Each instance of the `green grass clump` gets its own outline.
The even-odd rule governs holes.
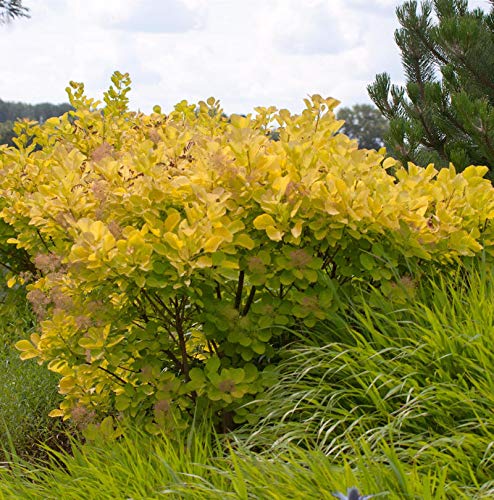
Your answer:
[[[255,448],[282,449],[292,443],[319,450],[331,457],[350,457],[357,447],[366,449],[378,459],[383,443],[393,448],[399,462],[415,466],[424,476],[439,466],[446,471],[447,484],[459,486],[469,497],[494,497],[494,296],[494,284],[489,273],[464,270],[451,277],[437,277],[412,294],[414,299],[398,307],[375,291],[352,304],[351,313],[320,325],[306,334],[305,340],[289,348],[280,367],[281,379],[268,393],[260,411],[262,417],[247,441]]]
[[[18,353],[13,344],[25,335],[33,325],[33,318],[22,289],[5,291],[0,289],[0,461],[5,458],[5,451],[14,447],[17,453],[23,456],[32,456],[38,453],[37,443],[47,442],[54,446],[60,445],[66,439],[61,434],[62,426],[59,422],[47,416],[49,411],[58,406],[60,399],[57,389],[57,377],[46,369],[46,366],[40,366],[33,360],[21,361]]]
[[[248,451],[231,436],[218,437],[207,422],[194,427],[187,432],[152,437],[136,429],[128,428],[120,441],[88,443],[74,446],[73,455],[57,452],[52,455],[51,462],[36,466],[19,461],[0,471],[0,498],[45,499],[151,499],[165,497],[173,498],[216,499],[221,498],[244,499],[271,499],[276,500],[333,498],[332,492],[345,491],[352,486],[357,486],[362,494],[383,493],[378,497],[389,499],[414,498],[425,500],[440,498],[450,495],[457,499],[469,499],[456,487],[445,489],[444,474],[439,468],[421,477],[414,466],[404,469],[389,450],[382,450],[388,456],[384,462],[374,461],[363,453],[352,465],[342,457],[337,463],[319,451],[308,451],[296,446],[288,447],[281,455],[257,454]]]
[[[373,291],[349,299],[349,311],[300,334],[300,340],[279,352],[282,361],[278,368],[279,380],[262,399],[247,409],[257,416],[257,424],[247,424],[230,434],[217,435],[211,420],[199,414],[193,427],[152,436],[139,429],[135,422],[122,422],[123,437],[109,441],[101,437],[83,444],[72,439],[72,452],[45,450],[44,458],[34,462],[12,454],[0,470],[0,499],[82,499],[130,499],[175,498],[296,499],[333,498],[332,493],[356,486],[363,495],[377,494],[382,499],[494,499],[494,280],[485,269],[462,269],[455,274],[434,276],[422,284],[406,281],[407,290],[396,292],[396,302]],[[33,419],[40,418],[40,430],[49,429],[45,416],[57,389],[42,366],[18,362],[16,352],[9,363],[20,366],[10,376],[18,380],[27,366],[40,370],[34,383],[50,386],[46,400],[33,409]],[[22,411],[0,393],[0,399],[7,407],[9,429],[16,431],[15,420]],[[25,401],[36,402],[35,395],[28,393]]]

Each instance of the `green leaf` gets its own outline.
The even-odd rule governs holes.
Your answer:
[[[359,258],[360,262],[365,270],[371,270],[374,268],[375,262],[374,258],[370,255],[365,253],[361,253]]]
[[[218,373],[221,364],[220,359],[216,356],[212,356],[214,357],[209,358],[205,366],[205,370],[207,374],[214,374]]]

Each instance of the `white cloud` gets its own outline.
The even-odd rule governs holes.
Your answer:
[[[277,9],[272,17],[276,45],[280,47],[282,51],[288,54],[338,54],[355,46],[360,40],[360,29],[345,16],[337,15],[342,12],[339,1],[328,2],[324,1],[314,1],[306,2],[302,8],[298,0],[286,0],[278,3]]]
[[[0,52],[2,56],[2,71],[0,75],[0,98],[6,100],[62,102],[66,100],[65,89],[69,80],[83,81],[89,94],[98,98],[108,86],[113,70],[129,71],[133,81],[131,106],[148,112],[155,103],[167,109],[184,98],[192,102],[213,95],[221,100],[227,112],[250,112],[255,105],[271,105],[300,111],[304,96],[313,93],[335,97],[347,105],[368,100],[365,88],[379,72],[389,71],[397,83],[401,78],[400,55],[392,37],[397,26],[394,9],[402,0],[246,0],[31,0],[31,19],[14,21],[11,26],[0,26]]]
[[[153,0],[137,0],[132,3],[132,6],[124,19],[108,25],[127,32],[158,33],[180,33],[199,27],[198,19],[193,10],[188,8],[181,0],[162,0],[159,2],[153,2]]]

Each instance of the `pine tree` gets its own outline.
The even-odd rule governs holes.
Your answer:
[[[421,2],[420,9],[416,1],[407,1],[395,11],[401,26],[395,33],[395,40],[401,51],[403,65],[407,82],[404,88],[391,83],[390,76],[385,73],[377,75],[374,83],[368,86],[369,95],[379,109],[390,122],[386,142],[391,153],[405,164],[410,161],[423,166],[431,162],[441,167],[446,166],[451,162],[460,170],[471,164],[489,166],[490,177],[494,179],[494,0],[487,0],[491,5],[489,13],[481,9],[469,10],[468,0],[430,0]]]
[[[0,24],[8,23],[17,17],[29,17],[29,9],[22,5],[22,0],[0,0]]]

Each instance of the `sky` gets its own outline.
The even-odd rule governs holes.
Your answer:
[[[338,99],[344,107],[370,101],[365,88],[379,72],[388,72],[395,84],[403,83],[400,54],[394,40],[394,31],[398,26],[395,9],[403,0],[24,0],[24,5],[30,9],[31,19],[16,19],[9,25],[0,25],[0,49],[2,69],[0,73],[0,99],[10,101],[59,103],[68,101],[65,91],[69,81],[84,82],[88,95],[100,99],[110,83],[113,71],[129,72],[132,80],[130,108],[147,112],[157,103],[165,112],[184,99],[194,103],[212,96],[220,100],[226,113],[249,113],[256,106],[275,106],[297,112],[303,108],[303,98],[314,93]],[[470,7],[487,7],[487,0],[469,0]]]

